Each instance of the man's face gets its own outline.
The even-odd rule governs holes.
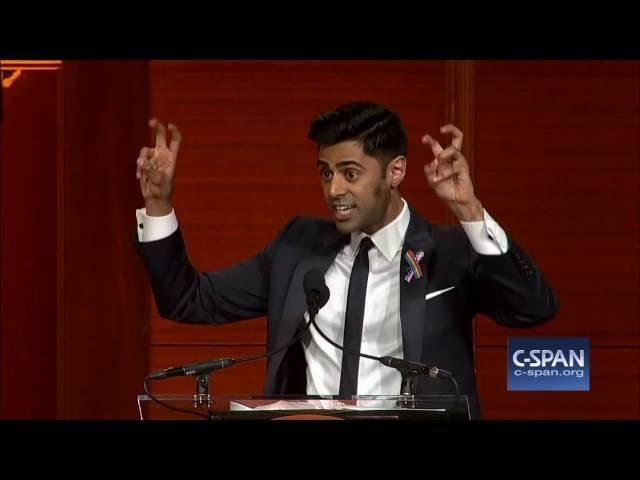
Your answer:
[[[357,141],[345,141],[334,145],[320,147],[319,152],[318,168],[325,200],[329,209],[333,213],[337,229],[342,233],[350,233],[357,230],[372,234],[391,220],[389,211],[391,192],[386,173],[377,159],[366,155]]]

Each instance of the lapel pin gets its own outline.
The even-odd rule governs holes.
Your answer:
[[[409,265],[409,268],[404,278],[407,283],[411,282],[414,277],[417,279],[421,278],[423,276],[423,272],[419,264],[424,255],[424,251],[418,250],[416,254],[409,248],[405,254],[405,259]]]

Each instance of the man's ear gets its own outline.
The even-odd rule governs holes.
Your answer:
[[[406,157],[401,155],[402,156],[398,156],[391,160],[387,166],[386,173],[387,182],[391,189],[397,189],[405,176],[406,170]]]

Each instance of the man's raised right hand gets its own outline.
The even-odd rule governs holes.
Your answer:
[[[155,148],[143,147],[137,160],[137,169],[136,176],[140,181],[142,195],[145,201],[146,213],[151,216],[163,216],[171,213],[172,209],[171,197],[175,175],[175,167],[182,137],[175,125],[169,123],[168,128],[172,139],[167,147],[166,128],[156,118],[149,120],[149,127],[155,130],[156,138]]]

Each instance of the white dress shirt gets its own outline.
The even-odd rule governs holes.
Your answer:
[[[400,214],[390,223],[370,236],[374,245],[369,252],[369,271],[361,347],[361,352],[377,356],[403,357],[402,334],[400,315],[400,286],[399,279],[402,247],[411,216],[405,200]],[[325,281],[331,293],[328,303],[317,313],[316,322],[324,333],[336,343],[342,346],[349,279],[360,242],[366,234],[359,232],[353,232],[349,243],[337,255],[325,274]],[[339,391],[342,352],[324,340],[313,327],[302,344],[307,363],[307,395],[336,395]],[[395,395],[400,392],[401,376],[397,371],[372,360],[361,358],[359,366],[358,395]],[[460,222],[476,253],[487,255],[497,255],[508,251],[508,242],[505,232],[484,209],[484,220],[473,222]],[[162,239],[172,234],[179,227],[174,210],[164,217],[149,217],[144,209],[137,209],[136,213],[139,241],[145,242]]]

